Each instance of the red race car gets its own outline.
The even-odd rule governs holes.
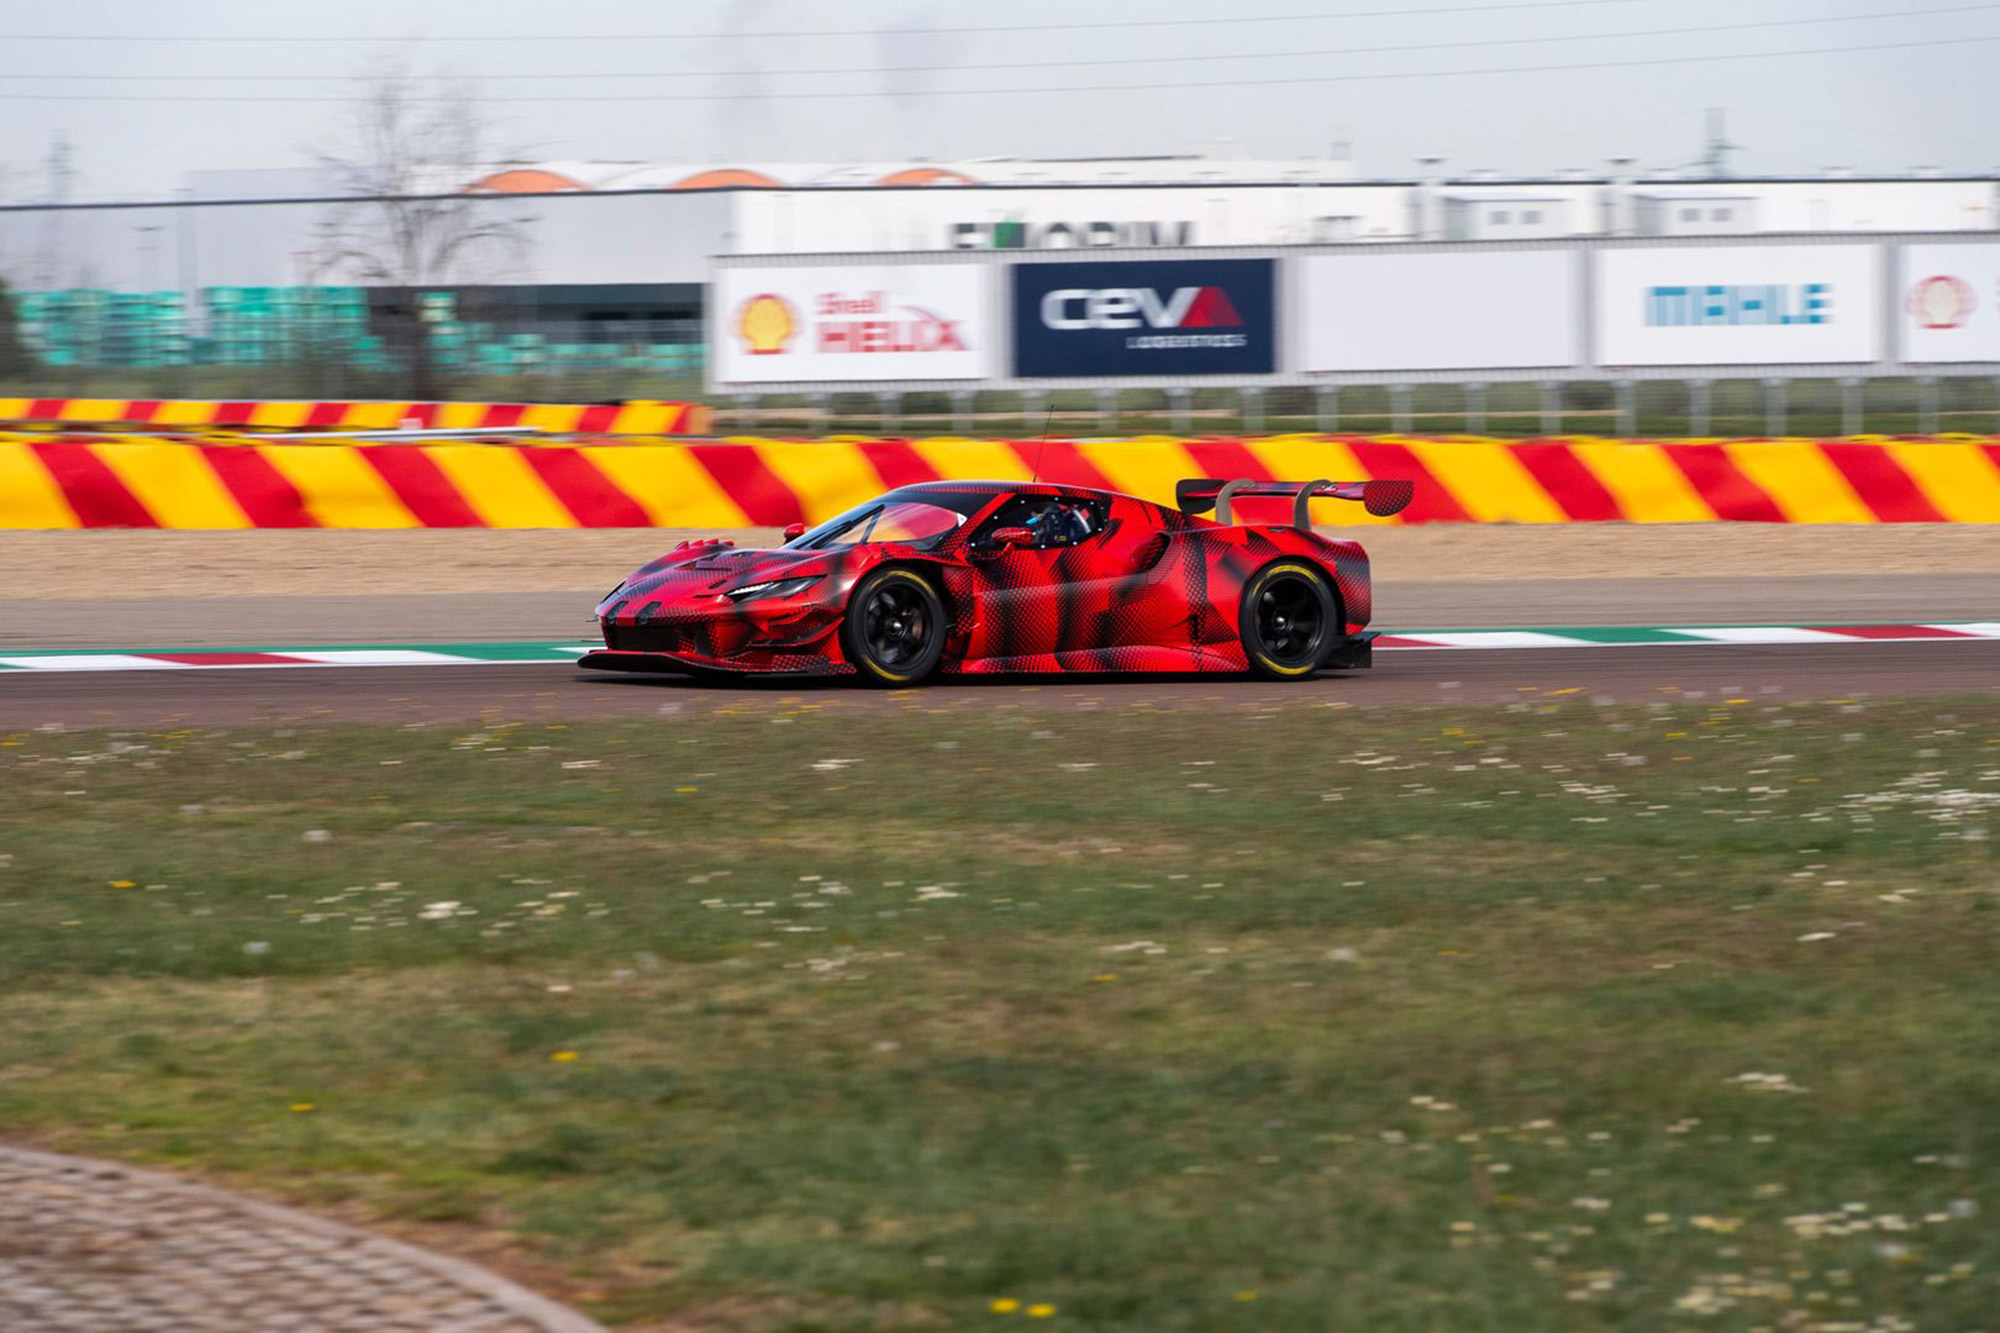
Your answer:
[[[1310,529],[1307,505],[1316,495],[1358,500],[1377,516],[1397,513],[1411,501],[1410,482],[1181,481],[1175,509],[1116,493],[1063,485],[998,481],[940,481],[899,488],[812,528],[794,524],[779,550],[739,550],[726,540],[685,542],[620,583],[595,609],[607,646],[580,659],[583,667],[624,671],[780,675],[851,675],[878,685],[912,685],[936,674],[1132,671],[1245,672],[1277,679],[1302,679],[1320,669],[1370,666],[1371,591],[1368,558],[1359,543],[1321,538]],[[1291,498],[1291,524],[1230,524],[1231,501],[1244,497]]]

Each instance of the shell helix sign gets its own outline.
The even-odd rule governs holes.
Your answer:
[[[985,272],[973,266],[884,265],[876,266],[725,269],[718,271],[711,308],[719,325],[711,339],[715,383],[842,382],[921,380],[975,380],[991,376],[998,367],[987,344],[990,314]]]

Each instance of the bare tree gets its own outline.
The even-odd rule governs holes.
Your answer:
[[[315,154],[340,193],[354,198],[333,208],[320,223],[316,275],[399,289],[407,295],[407,308],[398,312],[391,347],[405,356],[414,397],[435,397],[437,374],[431,339],[420,305],[424,290],[472,277],[483,264],[495,267],[518,258],[527,243],[522,227],[466,190],[477,170],[501,157],[490,144],[491,124],[477,98],[460,82],[422,77],[398,65],[374,75],[340,138]]]

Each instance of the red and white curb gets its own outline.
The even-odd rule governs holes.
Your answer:
[[[597,645],[558,642],[340,647],[28,652],[0,653],[0,675],[15,672],[74,672],[556,664],[571,662]],[[1802,645],[2000,640],[2000,621],[1900,625],[1650,627],[1598,627],[1433,631],[1382,634],[1374,646],[1384,650],[1531,650],[1655,646]]]

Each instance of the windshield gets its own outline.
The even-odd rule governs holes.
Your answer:
[[[925,551],[934,547],[966,520],[967,514],[940,505],[916,501],[885,502],[876,500],[831,519],[787,544],[790,549],[831,549],[875,543],[907,543]]]

